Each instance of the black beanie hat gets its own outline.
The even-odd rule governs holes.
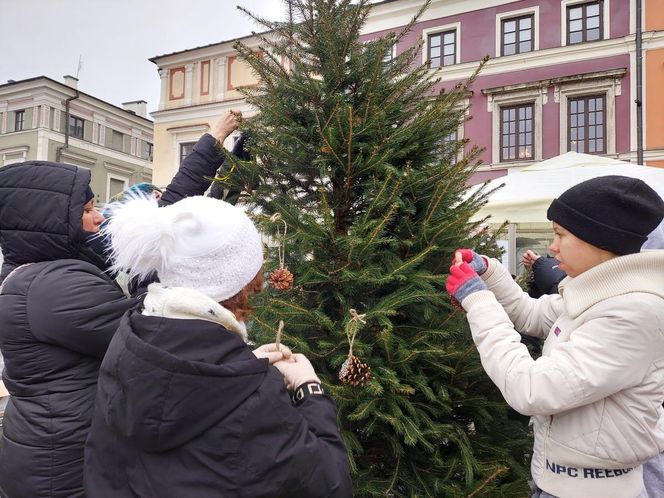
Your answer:
[[[90,186],[88,185],[86,189],[85,196],[85,203],[89,202],[90,200],[94,198],[94,194]]]
[[[640,179],[622,176],[613,175],[594,178],[583,182],[570,188],[553,201],[547,212],[547,218],[557,223],[577,237],[590,244],[618,255],[625,255],[639,252],[648,235],[657,227],[664,217],[664,200],[650,187]]]

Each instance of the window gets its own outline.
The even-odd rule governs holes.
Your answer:
[[[70,115],[68,125],[68,132],[70,136],[76,137],[82,139],[84,138],[84,120],[75,116]]]
[[[428,35],[428,41],[427,46],[429,67],[434,68],[452,65],[456,63],[456,30],[441,32]]]
[[[500,108],[500,161],[527,160],[533,159],[533,115],[534,105],[531,103]]]
[[[443,137],[442,143],[443,153],[444,158],[449,158],[451,164],[457,164],[458,156],[456,148],[458,139],[458,131],[456,130]]]
[[[114,177],[109,177],[108,182],[108,195],[107,202],[111,202],[112,198],[123,192],[127,187],[128,182],[127,180]]]
[[[21,131],[24,129],[24,125],[25,111],[23,110],[17,110],[15,112],[14,131]]]
[[[605,95],[596,96],[588,96],[572,98],[568,98],[568,150],[583,153],[606,153],[605,125],[606,121],[605,112]]]
[[[111,142],[110,147],[115,150],[122,152],[124,144],[124,135],[120,132],[115,130],[111,130]]]
[[[600,40],[603,38],[602,0],[599,1],[567,6],[567,44],[574,44]]]
[[[196,142],[189,142],[185,143],[180,143],[180,166],[181,166],[186,157],[193,151],[193,148]]]
[[[383,56],[382,61],[385,65],[386,64],[393,60],[396,54],[396,45],[397,44],[393,43],[386,50]]]
[[[147,142],[145,142],[145,157],[150,160],[152,159],[153,155],[153,143]]]
[[[516,18],[506,19],[502,21],[501,38],[502,56],[511,55],[521,53],[529,52],[534,50],[534,17],[532,14]]]

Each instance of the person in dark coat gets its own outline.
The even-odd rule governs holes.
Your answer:
[[[566,277],[566,273],[558,267],[558,261],[554,258],[547,256],[541,256],[531,250],[527,250],[523,255],[522,261],[524,266],[532,269],[532,277],[528,286],[528,293],[530,297],[537,298],[544,295],[558,294],[558,285],[562,279]]]
[[[85,488],[90,498],[155,497],[262,497],[343,498],[352,496],[348,457],[337,426],[334,401],[324,393],[314,369],[303,355],[293,354],[284,346],[266,345],[251,353],[244,322],[250,310],[247,297],[262,288],[262,241],[252,222],[239,208],[209,197],[192,197],[158,210],[154,199],[136,199],[119,207],[107,228],[113,246],[114,267],[138,277],[157,270],[161,281],[150,285],[142,307],[125,315],[102,363],[94,416],[85,452]],[[295,403],[289,397],[285,385],[293,387]]]
[[[90,425],[99,369],[102,359],[124,313],[137,304],[139,298],[127,298],[118,285],[105,272],[107,261],[84,243],[91,233],[95,233],[105,218],[95,210],[89,170],[68,165],[39,161],[33,161],[0,168],[0,244],[4,258],[0,279],[0,347],[5,363],[3,379],[10,396],[4,415],[4,429],[0,442],[0,495],[8,498],[59,497],[84,497],[82,473],[84,443]],[[237,127],[237,118],[230,114],[221,118],[209,134],[204,135],[194,148],[194,152],[164,192],[161,201],[167,204],[206,191],[212,175],[223,159],[218,143]]]
[[[88,232],[94,231],[104,218],[94,210],[89,170],[69,165],[35,161],[0,168],[0,243],[4,256],[0,297],[0,345],[5,363],[3,380],[11,396],[5,410],[3,435],[0,439],[0,493],[10,498],[29,497],[83,497],[82,480],[83,448],[91,418],[99,365],[121,317],[136,302],[124,295],[119,286],[94,265],[81,259],[80,249]]]
[[[164,191],[152,184],[140,183],[131,186],[113,199],[106,206],[103,213],[106,220],[110,219],[115,206],[141,193],[152,194],[157,198],[160,206],[166,206],[190,196],[203,195],[211,184],[210,195],[219,198],[224,195],[223,186],[218,182],[213,182],[214,178],[222,174],[230,168],[227,161],[221,144],[238,126],[242,117],[241,113],[237,111],[230,111],[225,113],[214,123],[209,132],[204,134],[193,147],[192,151],[184,160],[177,173]],[[110,265],[109,260],[109,244],[100,232],[88,237],[86,244],[86,252],[91,260],[98,266],[114,276],[112,272],[107,271]],[[230,151],[241,159],[247,159],[248,155],[244,148],[243,134]],[[232,196],[236,201],[239,196],[239,192],[226,193]]]

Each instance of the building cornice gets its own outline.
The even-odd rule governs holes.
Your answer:
[[[626,73],[628,68],[619,68],[610,70],[585,73],[533,81],[518,84],[506,85],[482,89],[483,95],[505,94],[529,89],[545,87],[552,85],[561,85],[585,81],[613,79],[621,79]]]
[[[151,129],[152,121],[127,111],[117,106],[45,76],[41,76],[33,78],[17,81],[0,85],[0,99],[11,95],[15,98],[31,97],[37,100],[41,98],[51,101],[56,100],[61,103],[64,98],[74,97],[78,93],[78,103],[85,102],[93,109],[99,109],[122,120],[144,129]],[[39,103],[47,103],[40,100]]]
[[[397,30],[407,25],[422,7],[423,0],[399,0],[379,3],[372,5],[369,17],[361,32],[362,35],[389,30]],[[417,21],[422,22],[435,19],[448,18],[472,11],[494,7],[506,4],[513,3],[513,0],[432,0],[431,4]]]
[[[622,55],[628,55],[635,43],[635,35],[629,35],[624,37],[590,43],[546,49],[528,53],[490,59],[482,69],[480,76],[487,76],[561,64],[566,64],[579,61],[607,58]],[[480,62],[473,61],[429,71],[433,76],[443,81],[467,80],[476,70]]]
[[[237,55],[237,51],[234,47],[236,42],[240,42],[244,45],[252,49],[259,48],[262,42],[261,36],[269,36],[270,32],[264,32],[257,34],[252,34],[239,38],[220,42],[163,55],[153,57],[148,60],[152,62],[160,68],[166,68],[171,66],[180,65],[196,61],[205,60],[227,56]]]
[[[152,112],[151,115],[154,119],[155,125],[180,119],[185,120],[200,118],[217,118],[226,111],[231,109],[240,111],[244,114],[253,114],[253,108],[242,98],[237,99],[220,101],[196,105],[163,110]]]

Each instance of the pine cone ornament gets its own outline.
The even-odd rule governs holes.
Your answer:
[[[293,282],[293,274],[285,267],[281,267],[276,269],[270,274],[269,279],[269,285],[275,289],[284,291],[292,288]]]
[[[342,383],[348,384],[357,387],[365,386],[372,378],[371,368],[357,357],[351,354],[344,362],[339,372],[339,378]]]

